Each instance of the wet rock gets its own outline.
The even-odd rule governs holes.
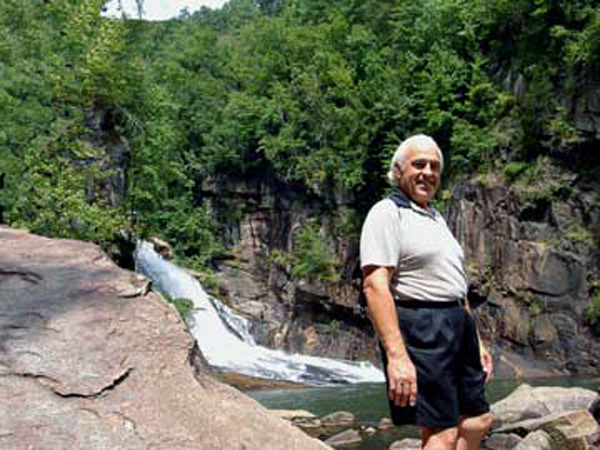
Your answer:
[[[561,348],[558,331],[552,322],[550,315],[544,314],[535,318],[534,319],[532,325],[532,334],[531,336],[536,353],[548,356],[555,354],[560,354]]]
[[[358,443],[362,441],[362,438],[357,430],[352,429],[348,429],[337,434],[327,439],[325,443],[335,448],[349,445]]]
[[[217,262],[216,278],[228,292],[229,306],[252,321],[252,332],[258,344],[273,348],[281,348],[290,352],[354,360],[377,360],[377,347],[370,324],[357,310],[357,293],[350,283],[350,275],[358,257],[358,243],[356,238],[349,239],[344,235],[336,235],[330,231],[346,221],[351,214],[347,209],[345,195],[333,192],[324,195],[302,194],[295,187],[278,182],[275,177],[267,178],[262,176],[256,177],[204,180],[202,196],[213,198],[212,206],[221,228],[221,236],[227,249],[228,258]],[[339,270],[342,282],[325,282],[315,277],[309,281],[292,275],[295,248],[299,231],[317,218],[324,239],[342,266]]]
[[[512,433],[498,433],[492,435],[485,440],[482,447],[488,450],[508,450],[512,449],[518,445],[524,438]]]
[[[174,257],[174,252],[170,244],[165,241],[160,239],[156,237],[152,237],[147,240],[153,245],[156,252],[161,255],[164,259],[168,260],[172,260]]]
[[[218,450],[226,448],[269,449],[325,449],[324,444],[307,436],[290,424],[272,415],[264,408],[235,389],[215,380],[195,341],[178,315],[159,295],[146,290],[136,274],[118,268],[96,245],[70,240],[54,240],[0,227],[0,396],[3,410],[11,413],[0,415],[1,447],[13,450],[36,448],[62,449],[189,449]]]
[[[371,427],[365,427],[363,431],[365,435],[370,436],[371,436],[377,433],[377,431],[375,428]]]
[[[307,385],[288,381],[276,380],[260,378],[238,373],[222,372],[214,371],[213,375],[217,380],[234,387],[242,391],[261,390],[284,389],[290,389],[305,388]]]
[[[539,430],[530,434],[517,445],[513,450],[560,450],[554,447],[551,438],[545,431]],[[564,449],[564,447],[560,447],[560,449]]]
[[[318,418],[297,418],[293,420],[293,425],[300,429],[308,435],[315,438],[321,439],[325,439],[335,433],[329,432],[329,434],[323,426]]]
[[[388,450],[421,450],[421,440],[419,439],[406,438],[399,441],[396,441],[389,446]]]
[[[330,414],[321,418],[321,422],[323,426],[328,427],[349,427],[354,425],[356,420],[354,414],[344,411],[339,411]]]
[[[585,446],[587,438],[595,435],[598,430],[598,424],[588,410],[579,410],[549,415],[538,419],[531,419],[508,425],[494,431],[496,433],[516,433],[523,436],[533,431],[540,429],[546,432],[558,446],[561,443],[563,447],[574,448]]]
[[[218,278],[222,285],[226,285],[230,297],[236,299],[240,310],[245,312],[246,304],[251,302],[252,306],[248,313],[253,316],[260,319],[265,318],[265,305],[261,302],[266,296],[267,289],[265,285],[258,280],[253,276],[248,268],[236,267],[224,264],[222,264],[218,273]],[[257,302],[263,304],[263,309],[258,309],[254,303]]]
[[[318,438],[326,439],[337,434],[346,429],[354,427],[356,424],[355,416],[351,413],[343,411],[338,411],[320,418],[321,432]]]
[[[304,410],[269,410],[270,413],[278,417],[289,421],[302,420],[307,420],[307,419],[311,420],[316,418],[316,416],[308,411]]]
[[[381,430],[388,430],[394,428],[394,425],[391,419],[387,418],[383,418],[379,421],[378,425],[378,429]]]

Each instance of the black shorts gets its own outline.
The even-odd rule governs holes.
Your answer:
[[[474,320],[470,313],[461,306],[441,307],[405,307],[396,305],[400,328],[409,354],[417,372],[417,401],[414,407],[409,406],[401,407],[390,401],[391,418],[395,425],[404,425],[411,424],[423,427],[440,428],[456,427],[460,416],[474,417],[488,412],[490,408],[485,396],[485,373],[481,365],[479,347]],[[382,347],[382,357],[387,386],[387,357]]]

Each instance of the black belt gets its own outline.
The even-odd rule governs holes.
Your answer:
[[[446,301],[439,301],[417,300],[396,300],[395,305],[399,307],[412,308],[443,308],[460,307],[465,306],[465,299],[456,299],[458,300]]]

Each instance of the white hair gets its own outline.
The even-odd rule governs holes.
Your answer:
[[[442,153],[434,139],[429,136],[422,134],[417,134],[406,139],[399,145],[392,158],[387,176],[390,183],[395,186],[398,184],[397,169],[398,165],[402,166],[406,160],[409,150],[416,148],[421,148],[434,147],[438,152],[442,169],[444,162]]]

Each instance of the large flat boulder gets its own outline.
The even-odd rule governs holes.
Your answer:
[[[600,399],[600,395],[592,390],[576,387],[567,388],[559,387],[533,387],[523,383],[507,397],[493,404],[491,410],[494,416],[494,422],[492,427],[494,430],[522,421],[541,418],[550,415],[570,411],[583,410],[592,412]]]
[[[79,241],[49,239],[0,226],[0,418],[0,448],[21,449],[203,449],[290,449],[307,450],[328,448],[325,444],[308,437],[288,423],[274,416],[256,402],[236,390],[213,379],[196,343],[175,310],[154,293],[148,291],[148,283],[144,278],[115,266],[97,246]]]

